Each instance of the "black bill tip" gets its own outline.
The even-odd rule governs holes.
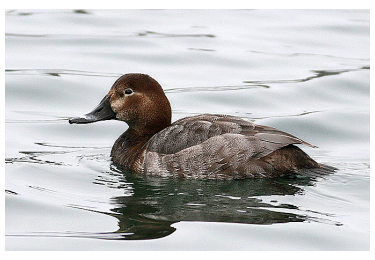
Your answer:
[[[84,116],[82,117],[80,117],[70,118],[69,121],[70,124],[85,124],[89,123],[94,122],[93,120],[88,118]]]
[[[104,97],[97,107],[91,112],[80,117],[70,118],[69,121],[70,124],[85,124],[106,120],[116,119],[116,115],[111,108],[110,103],[110,95],[105,97]]]

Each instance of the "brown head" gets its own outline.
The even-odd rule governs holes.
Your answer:
[[[171,109],[170,104],[162,88],[159,83],[148,75],[142,74],[130,73],[122,76],[115,82],[109,92],[95,109],[82,117],[69,119],[70,123],[82,124],[105,120],[114,119],[120,120],[125,122],[129,125],[129,129],[135,134],[139,136],[152,135],[171,125]]]

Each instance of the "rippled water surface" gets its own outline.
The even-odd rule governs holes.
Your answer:
[[[27,10],[7,10],[5,17],[5,102],[5,152],[6,250],[369,250],[370,205],[369,108],[370,76],[369,11],[364,10]],[[278,128],[301,138],[320,148],[301,147],[318,161],[339,168],[335,174],[320,178],[306,177],[234,181],[210,181],[146,178],[124,172],[112,165],[109,155],[112,144],[127,127],[126,123],[109,121],[86,125],[69,125],[67,119],[91,111],[122,73],[145,72],[159,81],[171,102],[174,120],[190,115],[205,113],[231,114],[262,124]]]

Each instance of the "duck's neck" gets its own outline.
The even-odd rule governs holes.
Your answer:
[[[142,171],[143,153],[145,151],[148,140],[155,134],[167,127],[171,125],[171,112],[170,105],[166,97],[163,104],[163,99],[160,100],[164,112],[162,112],[157,108],[148,110],[137,119],[132,121],[126,121],[129,127],[127,131],[122,134],[116,141],[111,152],[111,156],[114,163],[133,171],[139,173]]]
[[[111,156],[114,163],[126,168],[132,171],[139,173],[142,167],[141,165],[143,158],[142,154],[146,148],[147,141],[151,138],[153,134],[139,134],[132,128],[130,128],[125,132],[117,139],[112,148],[111,152]]]

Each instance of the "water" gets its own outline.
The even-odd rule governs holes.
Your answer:
[[[7,10],[5,17],[5,146],[6,250],[369,250],[370,244],[370,188],[370,143],[369,10]],[[209,181],[145,178],[121,171],[111,164],[109,155],[112,144],[128,126],[115,120],[86,125],[69,125],[67,119],[91,111],[122,73],[145,72],[159,81],[171,102],[174,120],[190,115],[205,113],[230,114],[289,132],[320,148],[302,148],[318,161],[339,168],[335,174],[321,178],[284,178],[269,180]]]

